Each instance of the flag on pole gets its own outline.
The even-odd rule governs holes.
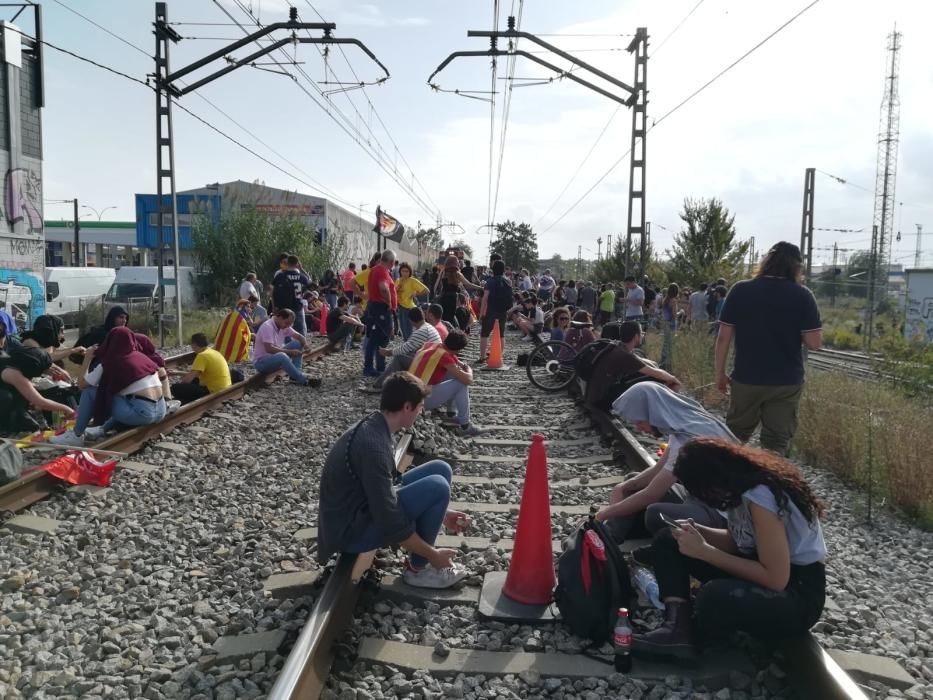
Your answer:
[[[376,223],[373,230],[377,233],[397,243],[401,242],[405,233],[405,229],[402,224],[382,210],[381,207],[377,206],[376,215]]]

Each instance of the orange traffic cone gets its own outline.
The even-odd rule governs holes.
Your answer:
[[[529,605],[547,605],[552,599],[552,593],[556,584],[551,541],[551,528],[546,453],[543,434],[534,434],[529,452],[518,523],[511,562],[505,584],[502,590],[504,595],[517,602]]]
[[[325,303],[321,306],[321,311],[319,327],[319,335],[322,337],[327,336],[327,316],[329,312],[329,306]]]
[[[490,371],[504,371],[510,369],[503,364],[503,353],[502,340],[499,329],[499,321],[495,320],[490,339],[490,348],[488,360],[482,369]]]

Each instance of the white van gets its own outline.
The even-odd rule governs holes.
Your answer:
[[[158,266],[129,266],[123,265],[116,273],[115,279],[104,299],[106,305],[129,305],[135,303],[156,303],[158,296]],[[194,267],[179,267],[179,273],[182,304],[186,306],[193,305],[196,297],[193,283]],[[166,304],[170,300],[174,300],[176,286],[168,283],[165,287]],[[174,270],[172,266],[165,266],[163,273],[166,279],[174,279]]]
[[[46,313],[62,317],[66,322],[89,302],[100,301],[114,283],[116,271],[111,268],[83,267],[45,267]]]

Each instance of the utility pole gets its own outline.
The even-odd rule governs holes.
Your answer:
[[[755,246],[756,240],[753,235],[750,239],[749,253],[748,266],[748,274],[750,275],[753,273],[755,257]]]
[[[634,88],[630,104],[632,108],[632,124],[631,133],[628,225],[626,237],[625,276],[631,275],[630,258],[633,234],[640,236],[640,255],[639,268],[643,276],[647,262],[646,257],[647,246],[646,235],[646,141],[647,127],[646,123],[647,95],[647,56],[648,37],[647,28],[638,28],[626,51],[635,55],[634,79]]]
[[[597,254],[597,261],[601,261],[601,251],[602,239],[600,236],[597,240],[598,249]]]
[[[838,244],[834,242],[833,247],[832,275],[831,298],[831,307],[835,307],[837,286],[838,268],[837,270],[838,258]]]
[[[607,259],[611,258],[612,254],[612,235],[608,233],[607,240]]]
[[[582,267],[582,245],[578,245],[577,266],[577,277],[583,276]]]
[[[922,224],[915,224],[917,231],[917,237],[915,251],[914,264],[914,268],[919,268],[921,263],[922,243]]]
[[[165,285],[175,284],[177,342],[182,342],[182,305],[178,266],[180,257],[175,172],[174,143],[171,114],[173,101],[245,65],[252,65],[260,58],[284,47],[307,43],[312,44],[351,44],[357,46],[384,71],[385,77],[378,80],[380,84],[389,78],[389,72],[370,50],[357,39],[333,37],[331,33],[337,26],[332,23],[311,23],[298,21],[297,7],[290,7],[288,21],[272,23],[180,69],[171,72],[169,65],[169,43],[178,43],[182,38],[167,22],[167,2],[155,2],[155,67],[157,171],[157,209],[159,256],[159,316],[160,342],[164,347],[164,331],[163,322]],[[168,281],[164,275],[165,215],[171,216],[174,280]],[[224,61],[225,65],[206,76],[182,87],[178,81],[193,72],[218,61]],[[243,58],[234,58],[232,53],[255,42],[261,48]],[[289,32],[287,37],[260,43],[261,39],[281,30]],[[307,30],[323,30],[323,37],[299,36],[297,32]],[[166,185],[170,193],[170,202],[163,201]]]
[[[74,215],[73,256],[73,263],[75,267],[81,267],[80,246],[80,227],[78,211],[79,209],[78,198],[73,199]]]
[[[800,250],[804,260],[804,272],[806,281],[809,285],[812,265],[814,198],[815,190],[815,168],[805,168],[805,182],[803,202]]]

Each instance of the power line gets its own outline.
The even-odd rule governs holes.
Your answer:
[[[494,197],[493,198],[492,212],[488,224],[493,225],[495,221],[498,203],[507,131],[514,80],[514,75],[518,56],[513,55],[509,57],[510,63],[508,71],[508,77],[509,85],[505,100],[500,131],[500,145]],[[524,0],[519,0],[519,9],[515,26],[516,31],[520,31],[523,12]],[[518,39],[514,43],[509,39],[510,50],[517,49],[518,45]],[[512,10],[514,10],[514,0],[513,1]],[[510,11],[510,17],[514,16]]]
[[[490,111],[490,131],[488,165],[489,170],[487,188],[487,225],[492,225],[492,198],[493,176],[493,158],[495,127],[495,91],[497,75],[497,56],[493,55],[491,58],[491,88]],[[494,31],[498,31],[499,17],[499,4],[498,0],[493,0],[493,25]]]
[[[812,1],[734,61],[664,114],[651,125],[647,131],[651,131],[669,117],[695,98],[707,88],[753,53],[814,6],[821,0],[812,0]],[[556,220],[542,233],[545,233],[555,226],[561,221],[587,197],[629,154],[630,150],[619,159],[577,200]]]
[[[535,222],[534,228],[544,220],[557,205],[567,191],[575,181],[584,166],[621,110],[621,103],[614,110],[590,148],[578,165],[571,178],[567,181],[559,194],[552,202],[545,213]],[[657,49],[653,53],[651,57],[655,57],[662,47],[692,15],[704,0],[700,0],[663,39]],[[612,166],[613,170],[622,161],[618,161]],[[630,154],[630,149],[623,156],[622,160]],[[558,222],[554,222],[547,230],[554,226]]]

